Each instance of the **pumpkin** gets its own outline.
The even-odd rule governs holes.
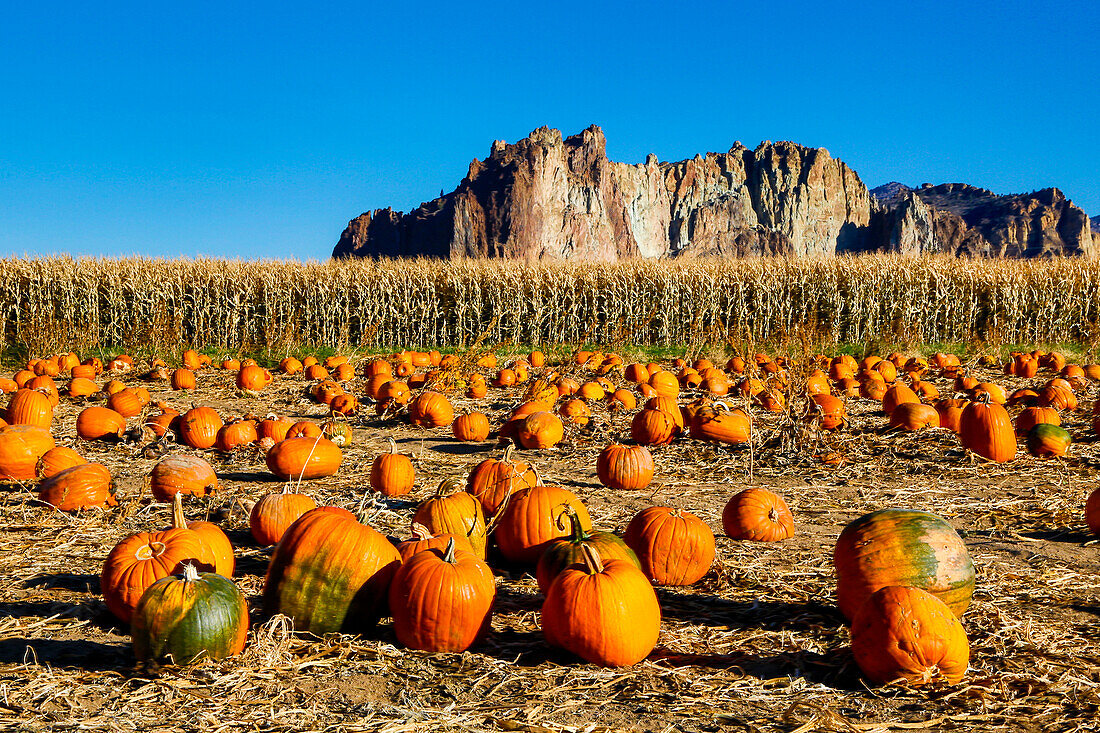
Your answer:
[[[522,446],[529,449],[544,449],[552,447],[558,443],[564,435],[564,425],[558,416],[550,412],[539,411],[529,414],[517,427],[517,438]]]
[[[173,390],[194,390],[196,387],[196,377],[195,372],[185,368],[175,369],[171,376],[171,385]]]
[[[731,497],[723,509],[722,522],[726,535],[734,539],[771,542],[787,539],[795,533],[793,516],[783,499],[775,493],[763,488],[748,488]]]
[[[44,480],[39,484],[39,501],[62,511],[73,512],[91,508],[104,508],[117,506],[118,502],[113,493],[113,479],[109,470],[103,465],[96,463],[82,463],[63,470]]]
[[[55,446],[44,453],[36,465],[36,474],[38,478],[43,479],[48,478],[70,467],[86,463],[86,459],[72,449],[64,446]]]
[[[668,507],[657,506],[644,509],[632,518],[624,533],[624,541],[637,554],[642,572],[657,585],[685,586],[694,584],[708,572],[715,558],[716,548],[713,532],[704,522],[692,513]]]
[[[910,585],[929,591],[945,602],[957,616],[961,616],[969,604],[974,589],[975,571],[965,545],[956,532],[941,518],[928,512],[900,509],[883,509],[860,517],[846,526],[834,547],[834,564],[837,575],[837,598],[840,609],[846,618],[853,619],[862,604],[879,588],[894,585]]]
[[[192,562],[202,571],[214,571],[210,550],[204,545],[200,535],[189,529],[174,528],[163,531],[137,533],[121,541],[110,551],[102,569],[100,585],[108,609],[121,621],[129,624],[133,611],[145,590],[159,579],[180,571],[182,562]]]
[[[451,533],[433,534],[427,527],[414,521],[411,528],[412,535],[410,539],[398,543],[397,548],[403,563],[419,552],[430,549],[445,550],[450,541],[454,541],[457,548],[466,550],[470,552],[475,552],[467,536]]]
[[[53,407],[48,396],[41,391],[24,388],[15,392],[12,397],[7,408],[6,419],[9,424],[17,424],[32,425],[47,429],[51,427],[53,419]]]
[[[142,595],[134,611],[131,623],[132,643],[136,659],[154,668],[161,664],[187,665],[200,660],[220,660],[239,654],[245,647],[249,625],[248,607],[244,597],[232,580],[215,573],[199,573],[191,563],[184,563],[181,574],[167,576],[156,581]]]
[[[409,493],[413,489],[415,473],[411,459],[407,456],[397,452],[397,445],[393,438],[389,436],[390,451],[376,457],[372,463],[369,480],[370,487],[385,496],[401,496]]]
[[[413,517],[413,521],[423,525],[433,534],[451,533],[467,537],[476,555],[481,558],[486,557],[487,539],[487,530],[484,513],[480,502],[472,495],[464,491],[453,481],[445,480],[438,485],[435,494],[420,505]]]
[[[1095,489],[1089,496],[1086,502],[1085,515],[1086,524],[1091,532],[1095,535],[1100,535],[1100,489]]]
[[[169,529],[187,529],[197,533],[207,553],[200,559],[213,565],[213,571],[227,578],[231,578],[235,569],[235,558],[233,546],[227,535],[216,524],[205,521],[188,522],[185,517],[182,500],[183,493],[179,492],[171,497],[172,515],[172,522]]]
[[[266,546],[278,543],[286,529],[302,515],[316,507],[315,501],[307,495],[291,493],[289,483],[281,493],[268,494],[258,500],[252,507],[249,520],[250,532],[259,545]]]
[[[94,405],[83,409],[77,418],[76,428],[77,436],[84,440],[119,439],[126,430],[126,419],[118,412],[107,407]]]
[[[153,468],[149,476],[151,492],[155,499],[162,502],[171,501],[174,496],[179,493],[201,497],[212,495],[219,488],[216,474],[212,466],[201,457],[183,454],[165,456]]]
[[[959,399],[944,399],[938,401],[934,406],[938,414],[940,426],[958,434],[961,429],[961,419],[963,411],[969,403],[968,401]]]
[[[283,440],[287,437],[289,431],[294,424],[289,418],[283,417],[279,417],[273,414],[269,414],[257,427],[257,433],[258,439],[270,438],[273,442],[277,443]]]
[[[480,463],[472,470],[467,479],[466,491],[479,500],[486,516],[494,516],[502,504],[513,492],[537,485],[537,477],[525,462],[511,460],[515,447],[510,444],[505,447],[503,457],[499,460],[490,458]]]
[[[569,535],[550,541],[539,558],[536,568],[536,579],[540,592],[546,593],[550,585],[560,572],[571,565],[583,561],[583,547],[590,547],[604,561],[613,558],[629,561],[640,569],[639,559],[632,549],[621,539],[613,533],[585,528],[573,507],[566,505],[557,519],[558,526],[563,529],[569,528]],[[567,524],[561,520],[567,520]]]
[[[0,427],[0,481],[30,481],[36,478],[36,466],[45,453],[56,445],[49,431],[40,427],[28,425],[9,425]]]
[[[1016,436],[1010,417],[1003,406],[992,401],[987,397],[983,397],[980,401],[971,403],[963,410],[960,420],[960,441],[964,447],[989,460],[997,462],[1011,461],[1015,456],[1017,448]]]
[[[199,449],[209,449],[215,445],[218,432],[224,424],[221,418],[213,408],[205,406],[191,408],[180,417],[178,436],[181,442],[188,446]]]
[[[488,418],[484,413],[467,411],[454,420],[451,427],[454,437],[458,440],[466,442],[477,442],[486,440],[490,432],[490,424]]]
[[[515,492],[504,509],[494,532],[501,553],[509,562],[519,565],[534,565],[552,540],[565,536],[569,533],[557,524],[557,519],[566,506],[571,506],[575,511],[584,530],[591,530],[591,520],[586,509],[580,499],[567,489],[539,484]]]
[[[717,402],[710,406],[702,407],[696,411],[691,423],[690,436],[696,439],[731,444],[741,444],[749,442],[751,438],[751,422],[749,416],[739,409],[731,410],[723,402]]]
[[[331,441],[319,436],[315,438],[308,437],[288,438],[276,444],[267,451],[264,459],[270,471],[282,480],[306,480],[332,476],[338,471],[343,458],[341,449]]]
[[[853,620],[851,631],[853,657],[863,673],[872,683],[883,684],[903,679],[914,687],[939,679],[955,685],[962,680],[969,665],[969,644],[964,630],[958,619],[939,598],[919,588],[902,586],[886,586],[874,592],[861,607]]]
[[[100,392],[99,386],[91,379],[80,377],[75,377],[70,382],[68,388],[68,395],[73,398],[78,398],[89,397]]]
[[[125,418],[133,417],[139,415],[145,407],[140,395],[134,389],[126,388],[110,395],[107,401],[107,406],[120,414]]]
[[[1058,410],[1075,411],[1078,406],[1078,401],[1072,390],[1064,386],[1052,385],[1048,385],[1039,390],[1036,404],[1041,407],[1052,407]]]
[[[424,391],[409,403],[409,414],[412,424],[419,427],[430,428],[444,427],[450,425],[454,418],[454,411],[452,405],[444,395],[438,392],[430,391]]]
[[[584,547],[584,563],[574,565],[562,571],[548,588],[541,610],[541,619],[544,636],[550,645],[562,648],[589,662],[602,666],[629,666],[641,661],[654,649],[659,635],[661,615],[656,595],[649,581],[639,569],[627,561],[612,559],[603,562],[592,548]]]
[[[894,409],[900,404],[909,402],[918,403],[921,401],[915,392],[907,386],[901,383],[897,383],[887,389],[882,398],[882,410],[887,416],[891,415]]]
[[[676,418],[670,413],[660,409],[647,408],[636,414],[631,423],[631,437],[637,443],[644,446],[653,445],[662,445],[671,443],[680,432]]]
[[[293,423],[286,432],[284,439],[293,438],[315,438],[323,436],[323,430],[318,424],[308,420],[304,420]]]
[[[592,410],[584,400],[580,399],[570,399],[563,403],[558,410],[558,414],[564,422],[580,427],[587,425],[591,421]]]
[[[1052,407],[1045,407],[1034,406],[1023,409],[1016,418],[1014,424],[1014,429],[1017,436],[1024,437],[1030,432],[1032,428],[1041,423],[1045,423],[1057,426],[1061,426],[1061,418],[1057,410]]]
[[[889,415],[889,425],[893,428],[909,431],[917,431],[924,428],[933,427],[939,427],[939,414],[935,407],[918,402],[906,402],[898,405]]]
[[[664,371],[660,371],[650,375],[648,383],[656,392],[660,396],[674,398],[678,397],[680,390],[680,385],[675,375],[670,372]]]
[[[597,475],[603,485],[616,490],[643,490],[651,483],[654,473],[654,465],[651,453],[643,444],[630,446],[613,443],[603,449],[597,458]]]
[[[825,393],[812,394],[808,404],[809,409],[808,418],[818,420],[822,428],[826,430],[831,430],[843,427],[846,417],[846,407],[844,401],[833,395]]]
[[[385,612],[389,584],[401,561],[397,550],[383,535],[342,512],[327,511],[321,507],[305,513],[289,526],[276,547],[266,574],[262,603],[264,615],[284,614],[292,618],[296,631],[307,631],[319,636],[334,632],[354,633],[369,630]]]
[[[432,549],[416,553],[397,569],[389,588],[389,600],[394,632],[400,642],[410,648],[433,652],[463,652],[479,640],[490,627],[496,588],[494,575],[488,565],[474,553],[457,547],[452,537],[443,551]]]
[[[214,447],[221,452],[228,453],[243,446],[251,445],[259,440],[256,423],[251,420],[234,419],[221,427],[216,435]]]
[[[627,410],[634,410],[637,406],[637,399],[633,392],[622,388],[614,390],[607,398],[608,411]]]
[[[1031,428],[1027,434],[1026,443],[1027,450],[1030,455],[1043,458],[1061,456],[1065,455],[1072,440],[1071,434],[1059,425],[1048,423],[1038,423]]]

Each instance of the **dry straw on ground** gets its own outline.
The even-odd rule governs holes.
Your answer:
[[[521,263],[495,261],[351,260],[310,263],[207,260],[0,259],[0,334],[32,355],[61,350],[146,345],[153,350],[174,350],[180,342],[197,348],[278,351],[304,346],[363,348],[436,345],[467,346],[482,334],[489,343],[545,344],[582,343],[666,345],[786,340],[806,336],[825,342],[863,342],[882,337],[908,344],[980,340],[1008,343],[1092,341],[1100,318],[1100,260],[976,261],[942,257],[906,258],[880,255],[853,258],[668,261],[631,261],[619,264]]]

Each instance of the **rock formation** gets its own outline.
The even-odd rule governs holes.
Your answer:
[[[1092,256],[1098,251],[1094,243],[1087,216],[1057,189],[1049,188],[1027,194],[1000,196],[990,191],[959,183],[935,185],[926,184],[914,190],[895,182],[872,190],[877,202],[873,218],[871,242],[875,248],[909,254],[936,252],[978,257],[983,256],[999,257]]]
[[[334,251],[334,256],[392,256],[423,255],[437,257],[577,258],[607,261],[630,257],[779,254],[808,255],[863,248],[871,213],[871,197],[858,175],[823,149],[812,149],[787,142],[763,143],[753,151],[737,143],[726,153],[712,153],[675,163],[659,163],[652,154],[644,164],[633,165],[609,161],[603,132],[596,125],[563,140],[559,131],[543,127],[515,144],[495,142],[486,161],[474,160],[456,190],[403,215],[386,208],[366,213],[349,223]]]
[[[630,258],[774,255],[808,256],[877,250],[911,253],[938,252],[978,256],[1088,255],[1097,250],[1086,215],[1054,188],[1018,196],[1000,196],[961,183],[913,189],[895,182],[869,192],[856,173],[822,148],[809,148],[789,142],[765,142],[751,150],[737,142],[727,153],[709,153],[675,163],[660,163],[653,154],[639,166],[609,161],[601,128],[593,126],[564,140],[558,130],[542,127],[515,144],[495,141],[485,161],[475,159],[457,189],[404,214],[387,208],[365,213],[350,222],[333,252],[334,256],[498,257],[524,259],[562,258],[607,261]]]

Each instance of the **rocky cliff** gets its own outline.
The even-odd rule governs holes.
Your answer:
[[[603,131],[596,125],[565,139],[558,130],[542,127],[515,144],[495,141],[486,160],[474,160],[458,188],[405,214],[387,208],[365,213],[350,222],[333,252],[334,256],[498,257],[523,259],[562,258],[609,261],[632,257],[745,256],[771,254],[806,256],[877,250],[1004,256],[1033,256],[1056,253],[1089,254],[1095,249],[1087,217],[1055,188],[1008,198],[958,183],[915,189],[892,183],[871,194],[855,172],[821,148],[809,148],[789,142],[765,142],[751,150],[737,142],[727,153],[709,153],[679,162],[659,162],[653,154],[639,166],[609,161]]]
[[[1016,257],[1071,256],[1093,256],[1097,251],[1087,215],[1054,187],[1031,193],[1002,196],[987,190],[959,183],[936,185],[927,184],[913,190],[901,184],[892,183],[872,190],[876,203],[873,216],[871,240],[875,248],[909,254],[937,252],[968,256]]]
[[[864,248],[871,214],[871,197],[857,175],[842,162],[831,158],[827,150],[808,148],[787,142],[763,143],[753,151],[737,143],[726,153],[710,153],[677,163],[661,163],[652,155],[640,166],[614,162],[607,158],[605,136],[596,125],[564,140],[558,130],[542,127],[514,145],[495,141],[486,160],[474,160],[456,190],[403,215],[386,208],[366,213],[351,221],[333,252],[334,256],[390,256],[423,255],[439,257],[578,258],[607,261],[630,257],[779,254],[809,255]]]

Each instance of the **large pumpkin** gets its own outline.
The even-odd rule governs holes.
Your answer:
[[[487,543],[487,529],[484,513],[480,502],[472,495],[461,489],[460,485],[450,480],[444,480],[439,485],[434,496],[421,503],[414,515],[413,521],[423,525],[433,534],[451,533],[467,537],[477,556],[484,559],[486,555]]]
[[[91,508],[104,508],[117,506],[118,502],[113,493],[113,477],[106,467],[97,463],[82,463],[66,469],[42,481],[39,485],[39,501],[52,506],[60,511],[73,512]]]
[[[398,568],[389,589],[389,604],[393,619],[394,632],[400,642],[408,647],[433,652],[462,652],[474,644],[489,628],[496,588],[492,569],[470,550],[458,549],[452,537],[443,551],[432,549],[416,553]]]
[[[917,687],[939,678],[954,685],[963,679],[969,663],[969,645],[964,629],[956,616],[939,598],[919,588],[900,586],[888,586],[878,590],[863,603],[852,622],[851,635],[853,656],[865,676],[874,683],[882,684],[902,679]]]
[[[123,540],[112,549],[104,563],[101,575],[101,590],[108,609],[125,624],[130,622],[133,612],[145,590],[159,579],[181,571],[183,562],[191,562],[202,571],[214,571],[214,566],[210,554],[200,535],[189,529],[174,528],[163,531],[138,533]]]
[[[501,505],[513,492],[536,485],[537,479],[535,474],[526,463],[512,460],[514,446],[510,444],[505,447],[503,456],[500,460],[489,458],[478,464],[468,476],[466,490],[479,500],[487,517],[495,515]]]
[[[703,577],[709,570],[715,558],[716,548],[713,532],[704,522],[693,514],[680,509],[656,506],[643,509],[629,523],[624,534],[624,541],[634,550],[647,577],[659,585],[678,586],[692,585]]]
[[[335,475],[342,462],[342,450],[334,443],[322,437],[308,437],[288,438],[276,444],[268,450],[265,456],[266,463],[273,474],[284,480],[308,480]]]
[[[655,647],[659,635],[661,614],[656,595],[648,579],[637,567],[627,561],[613,559],[603,562],[591,547],[584,549],[585,562],[564,569],[549,587],[541,611],[543,633],[548,643],[567,650],[587,661],[602,666],[628,666],[643,660]]]
[[[598,556],[605,561],[612,558],[626,560],[641,568],[639,559],[632,549],[614,533],[584,528],[574,508],[566,506],[558,521],[559,526],[568,526],[571,532],[569,536],[553,540],[549,543],[539,559],[536,569],[536,579],[540,592],[545,594],[552,582],[561,571],[573,564],[583,561],[583,547],[587,546],[595,550]]]
[[[31,481],[36,478],[36,465],[46,452],[56,445],[49,431],[40,427],[28,425],[9,425],[0,427],[0,480]]]
[[[8,405],[6,418],[8,423],[13,425],[17,424],[34,425],[48,430],[52,424],[53,416],[53,407],[48,396],[42,391],[24,388],[18,390],[12,397]]]
[[[908,585],[928,590],[946,603],[957,616],[961,616],[969,604],[974,589],[975,571],[965,545],[956,532],[941,518],[928,512],[900,509],[884,509],[863,516],[850,523],[842,532],[834,549],[834,564],[837,575],[837,597],[840,610],[850,620],[871,594],[880,588],[892,585]]]
[[[1016,455],[1017,443],[1014,428],[1008,413],[1002,405],[983,397],[982,401],[973,402],[964,408],[960,420],[960,441],[964,447],[989,460],[997,462],[1011,461]]]
[[[503,512],[494,533],[502,555],[509,561],[516,564],[534,565],[552,540],[568,535],[568,530],[558,525],[557,520],[566,505],[574,509],[584,530],[592,529],[591,519],[581,500],[565,488],[540,485],[514,492]]]
[[[389,583],[401,561],[396,549],[381,533],[343,514],[322,509],[308,511],[289,527],[277,546],[268,567],[263,595],[263,608],[266,615],[281,613],[293,619],[296,630],[320,635],[340,631],[352,633],[367,630],[385,613]]]
[[[132,642],[136,659],[154,667],[162,663],[183,665],[202,660],[219,660],[239,654],[245,647],[249,625],[248,608],[244,596],[232,581],[218,574],[198,572],[192,564],[185,563],[180,574],[162,578],[149,587],[139,600],[131,622]]]

